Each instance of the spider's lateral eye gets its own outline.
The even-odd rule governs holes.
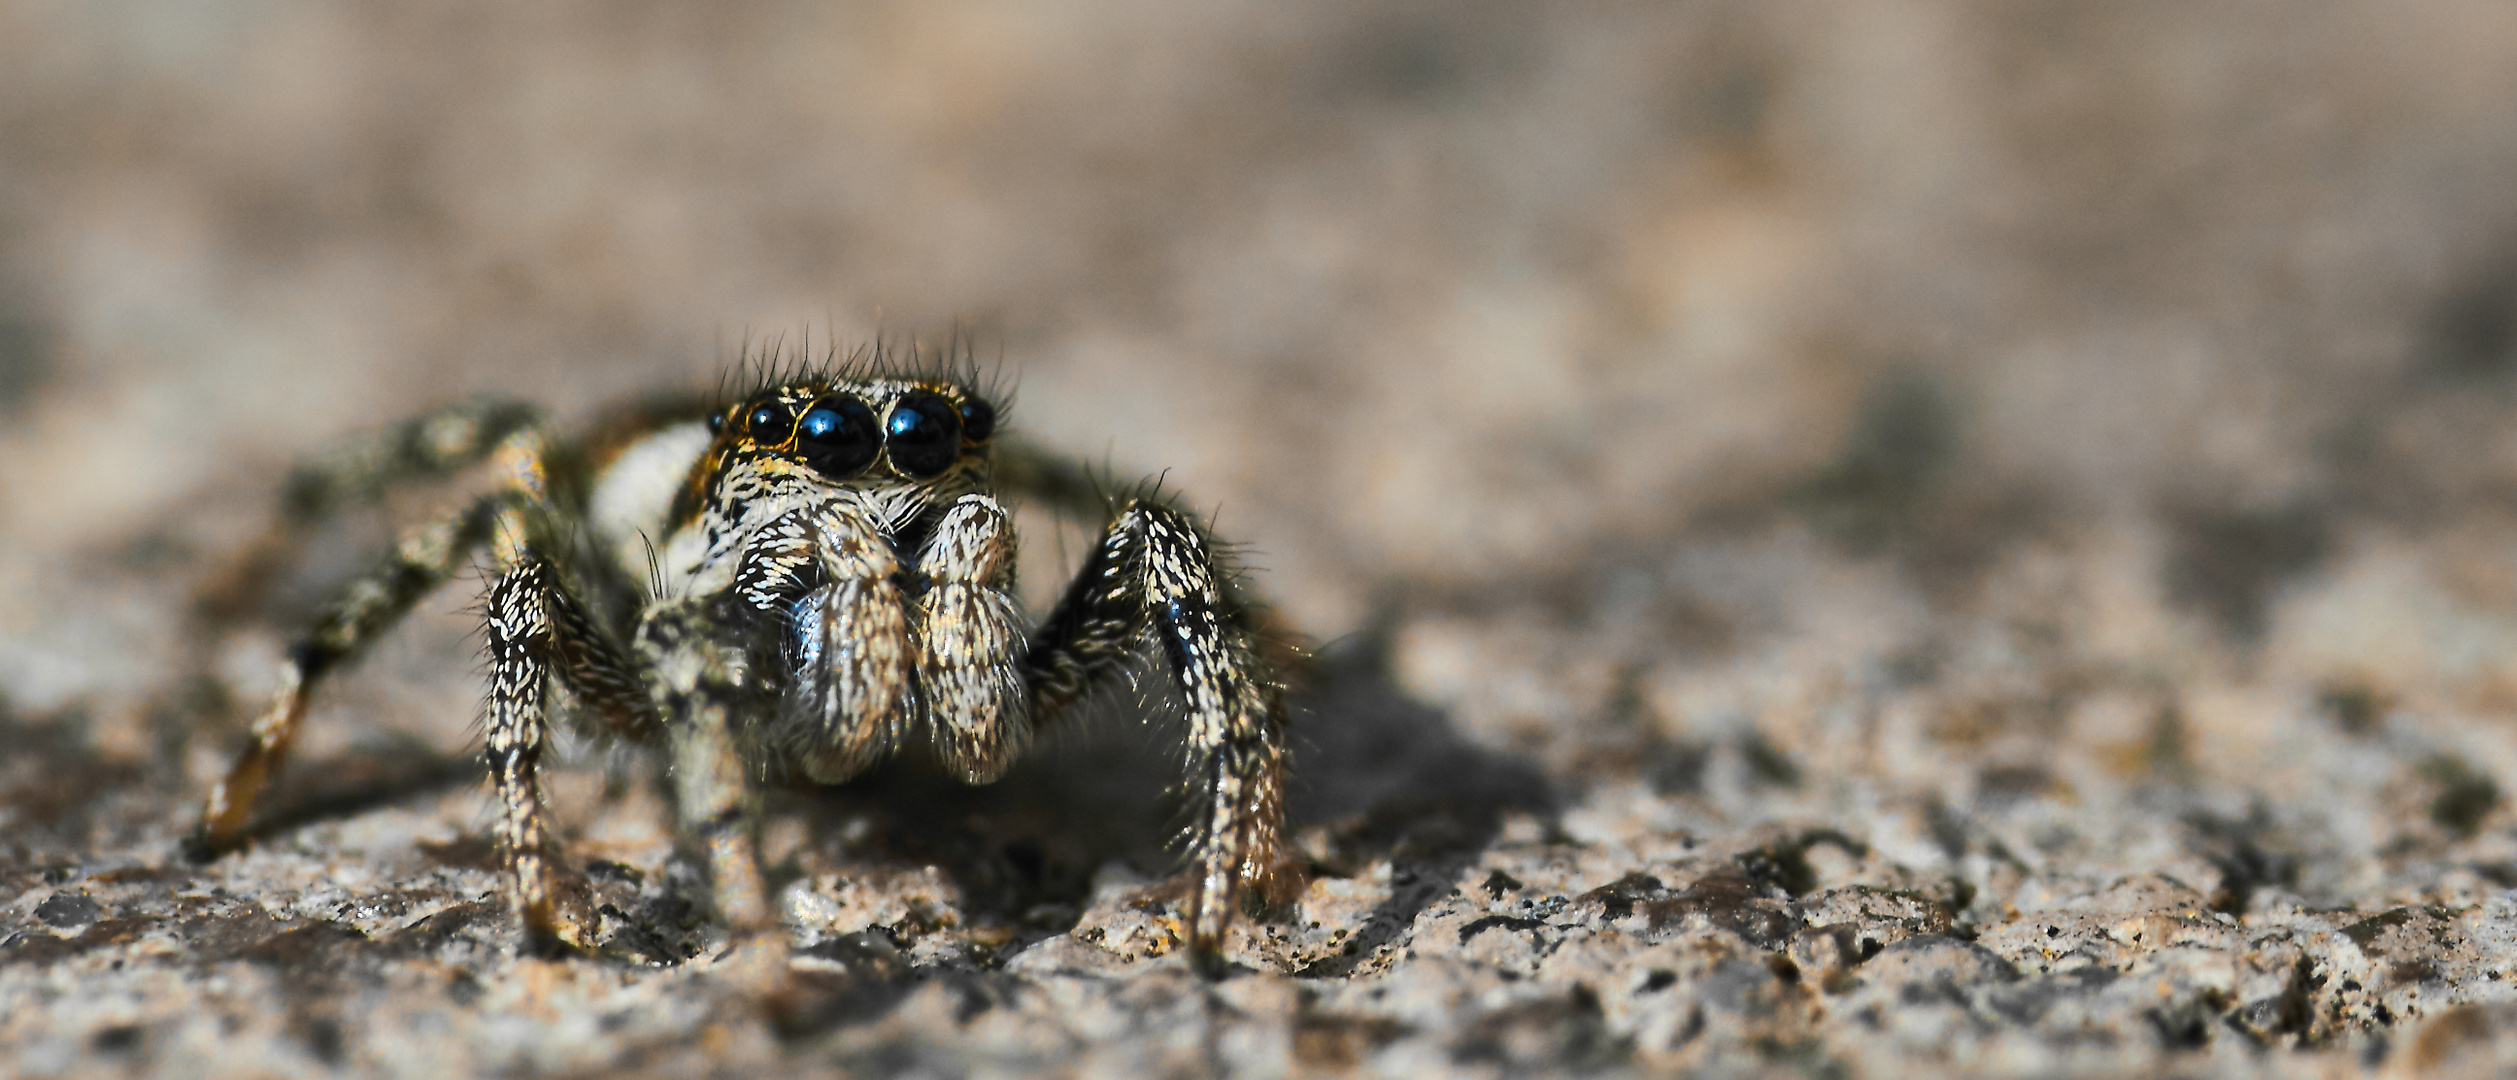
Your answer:
[[[841,394],[819,400],[802,416],[796,427],[798,446],[806,463],[827,477],[842,478],[855,475],[872,463],[881,447],[879,425],[870,407],[854,396]]]
[[[755,443],[767,446],[783,445],[794,434],[794,415],[782,401],[770,400],[755,404],[748,413],[745,433]]]
[[[705,423],[707,431],[712,435],[720,434],[723,430],[726,419],[725,413],[720,412],[709,414],[706,418]]]
[[[985,442],[992,433],[995,420],[995,410],[988,402],[971,397],[960,405],[958,411],[961,423],[963,437],[972,443]]]
[[[930,391],[916,391],[902,397],[884,423],[885,442],[894,468],[904,475],[921,478],[939,475],[949,469],[959,457],[961,437],[960,415],[951,400]]]

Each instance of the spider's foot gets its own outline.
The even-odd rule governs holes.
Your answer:
[[[522,911],[523,947],[526,954],[545,959],[592,956],[601,951],[597,931],[600,922],[585,902],[582,883],[563,879],[554,883],[553,895],[543,902],[525,904]]]
[[[1190,969],[1203,979],[1210,982],[1220,981],[1246,969],[1224,956],[1219,943],[1211,942],[1193,942],[1186,951],[1186,960]]]
[[[522,947],[525,954],[538,959],[553,960],[586,956],[588,951],[554,927],[528,927],[525,932]]]
[[[205,821],[180,839],[178,850],[184,860],[193,865],[206,865],[244,846],[245,838],[232,831],[218,829],[214,823]]]
[[[522,949],[526,955],[548,960],[594,956],[599,950],[593,936],[582,923],[572,920],[540,919],[526,918],[522,939]]]

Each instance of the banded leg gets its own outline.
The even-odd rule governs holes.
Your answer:
[[[676,807],[685,834],[699,842],[708,867],[718,913],[737,934],[754,935],[772,926],[765,885],[759,870],[751,825],[755,815],[749,775],[733,722],[738,712],[761,702],[753,687],[752,658],[748,650],[721,637],[720,621],[710,616],[711,598],[682,598],[653,609],[640,625],[638,646],[642,661],[654,675],[655,707],[670,738]]]
[[[486,397],[443,406],[388,429],[338,445],[297,467],[283,488],[279,521],[200,596],[199,610],[214,625],[234,619],[250,608],[278,567],[285,564],[310,527],[348,506],[374,502],[392,487],[446,477],[482,461],[537,429],[538,413],[531,405]]]
[[[351,583],[289,650],[273,705],[253,724],[251,745],[206,799],[202,822],[185,844],[186,855],[203,862],[237,846],[255,801],[284,762],[314,685],[322,676],[362,654],[376,636],[400,620],[419,599],[445,581],[469,554],[489,539],[504,509],[520,498],[539,499],[544,491],[543,438],[530,406],[482,399],[433,411],[369,440],[343,447],[301,468],[291,479],[283,500],[284,521],[225,582],[204,597],[202,610],[215,623],[239,611],[303,528],[349,502],[371,500],[396,483],[439,476],[494,456],[502,460],[501,490],[404,535],[391,555],[371,573]]]
[[[1000,778],[1030,741],[1028,694],[1019,669],[1008,660],[1022,653],[1025,624],[1014,590],[1016,539],[1010,514],[991,495],[965,495],[947,509],[918,557],[918,570],[929,585],[915,602],[911,619],[918,645],[916,676],[939,759],[968,783],[984,783]]]
[[[634,737],[654,724],[634,670],[585,613],[548,561],[528,549],[492,584],[485,601],[485,639],[492,670],[484,723],[484,757],[500,802],[499,842],[511,879],[528,950],[542,955],[556,951],[560,945],[590,945],[580,913],[562,912],[563,889],[545,851],[548,841],[537,767],[548,737],[547,698],[552,676],[558,676],[586,710],[614,734]]]
[[[284,761],[304,715],[308,695],[323,676],[362,654],[379,634],[400,620],[419,599],[438,587],[489,537],[510,496],[504,493],[489,496],[406,535],[380,567],[352,583],[289,650],[275,701],[252,727],[253,742],[207,798],[201,822],[185,848],[195,860],[206,861],[238,846],[255,800]]]
[[[1253,628],[1254,610],[1232,594],[1231,583],[1199,525],[1183,510],[1142,498],[1122,507],[1059,607],[1046,622],[1027,659],[1035,716],[1044,720],[1073,705],[1097,685],[1123,674],[1136,657],[1150,651],[1159,660],[1185,705],[1189,756],[1187,783],[1193,807],[1189,835],[1195,867],[1189,918],[1193,959],[1212,964],[1245,884],[1258,885],[1271,876],[1279,859],[1286,750],[1281,688],[1270,674]]]

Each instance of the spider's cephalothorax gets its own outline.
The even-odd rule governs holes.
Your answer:
[[[555,675],[582,706],[568,714],[596,735],[667,743],[680,820],[707,856],[719,914],[737,930],[766,931],[771,921],[750,838],[748,778],[761,768],[791,768],[819,782],[841,782],[915,739],[967,782],[998,778],[1040,729],[1057,725],[1088,695],[1147,663],[1168,676],[1185,715],[1193,872],[1188,919],[1193,955],[1212,961],[1244,885],[1267,877],[1277,861],[1285,760],[1281,691],[1245,602],[1199,521],[1175,504],[1151,495],[1110,502],[1101,538],[1059,605],[1033,630],[1013,594],[1016,543],[1011,517],[993,492],[997,410],[965,377],[893,373],[878,354],[835,371],[781,376],[730,404],[641,409],[568,444],[551,441],[529,407],[477,402],[444,409],[301,472],[289,490],[292,520],[304,521],[402,478],[440,474],[489,456],[501,464],[498,491],[404,538],[384,567],[346,589],[291,650],[278,702],[254,727],[254,743],[211,795],[192,850],[209,857],[241,843],[253,799],[285,755],[314,682],[352,657],[482,547],[493,561],[483,617],[490,669],[484,752],[502,808],[498,832],[529,945],[544,950],[590,938],[549,856],[536,770],[546,739],[548,685]],[[1073,497],[1075,470],[1029,457],[1010,473],[1034,494]]]

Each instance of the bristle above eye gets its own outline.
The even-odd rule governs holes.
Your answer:
[[[983,363],[976,356],[975,335],[968,326],[957,323],[940,346],[878,334],[872,341],[844,349],[827,341],[816,347],[813,334],[779,335],[745,342],[729,372],[719,399],[730,402],[750,400],[780,390],[797,396],[880,380],[900,381],[951,390],[952,396],[978,404],[987,415],[986,429],[992,434],[1011,402],[1011,389],[997,360]]]

